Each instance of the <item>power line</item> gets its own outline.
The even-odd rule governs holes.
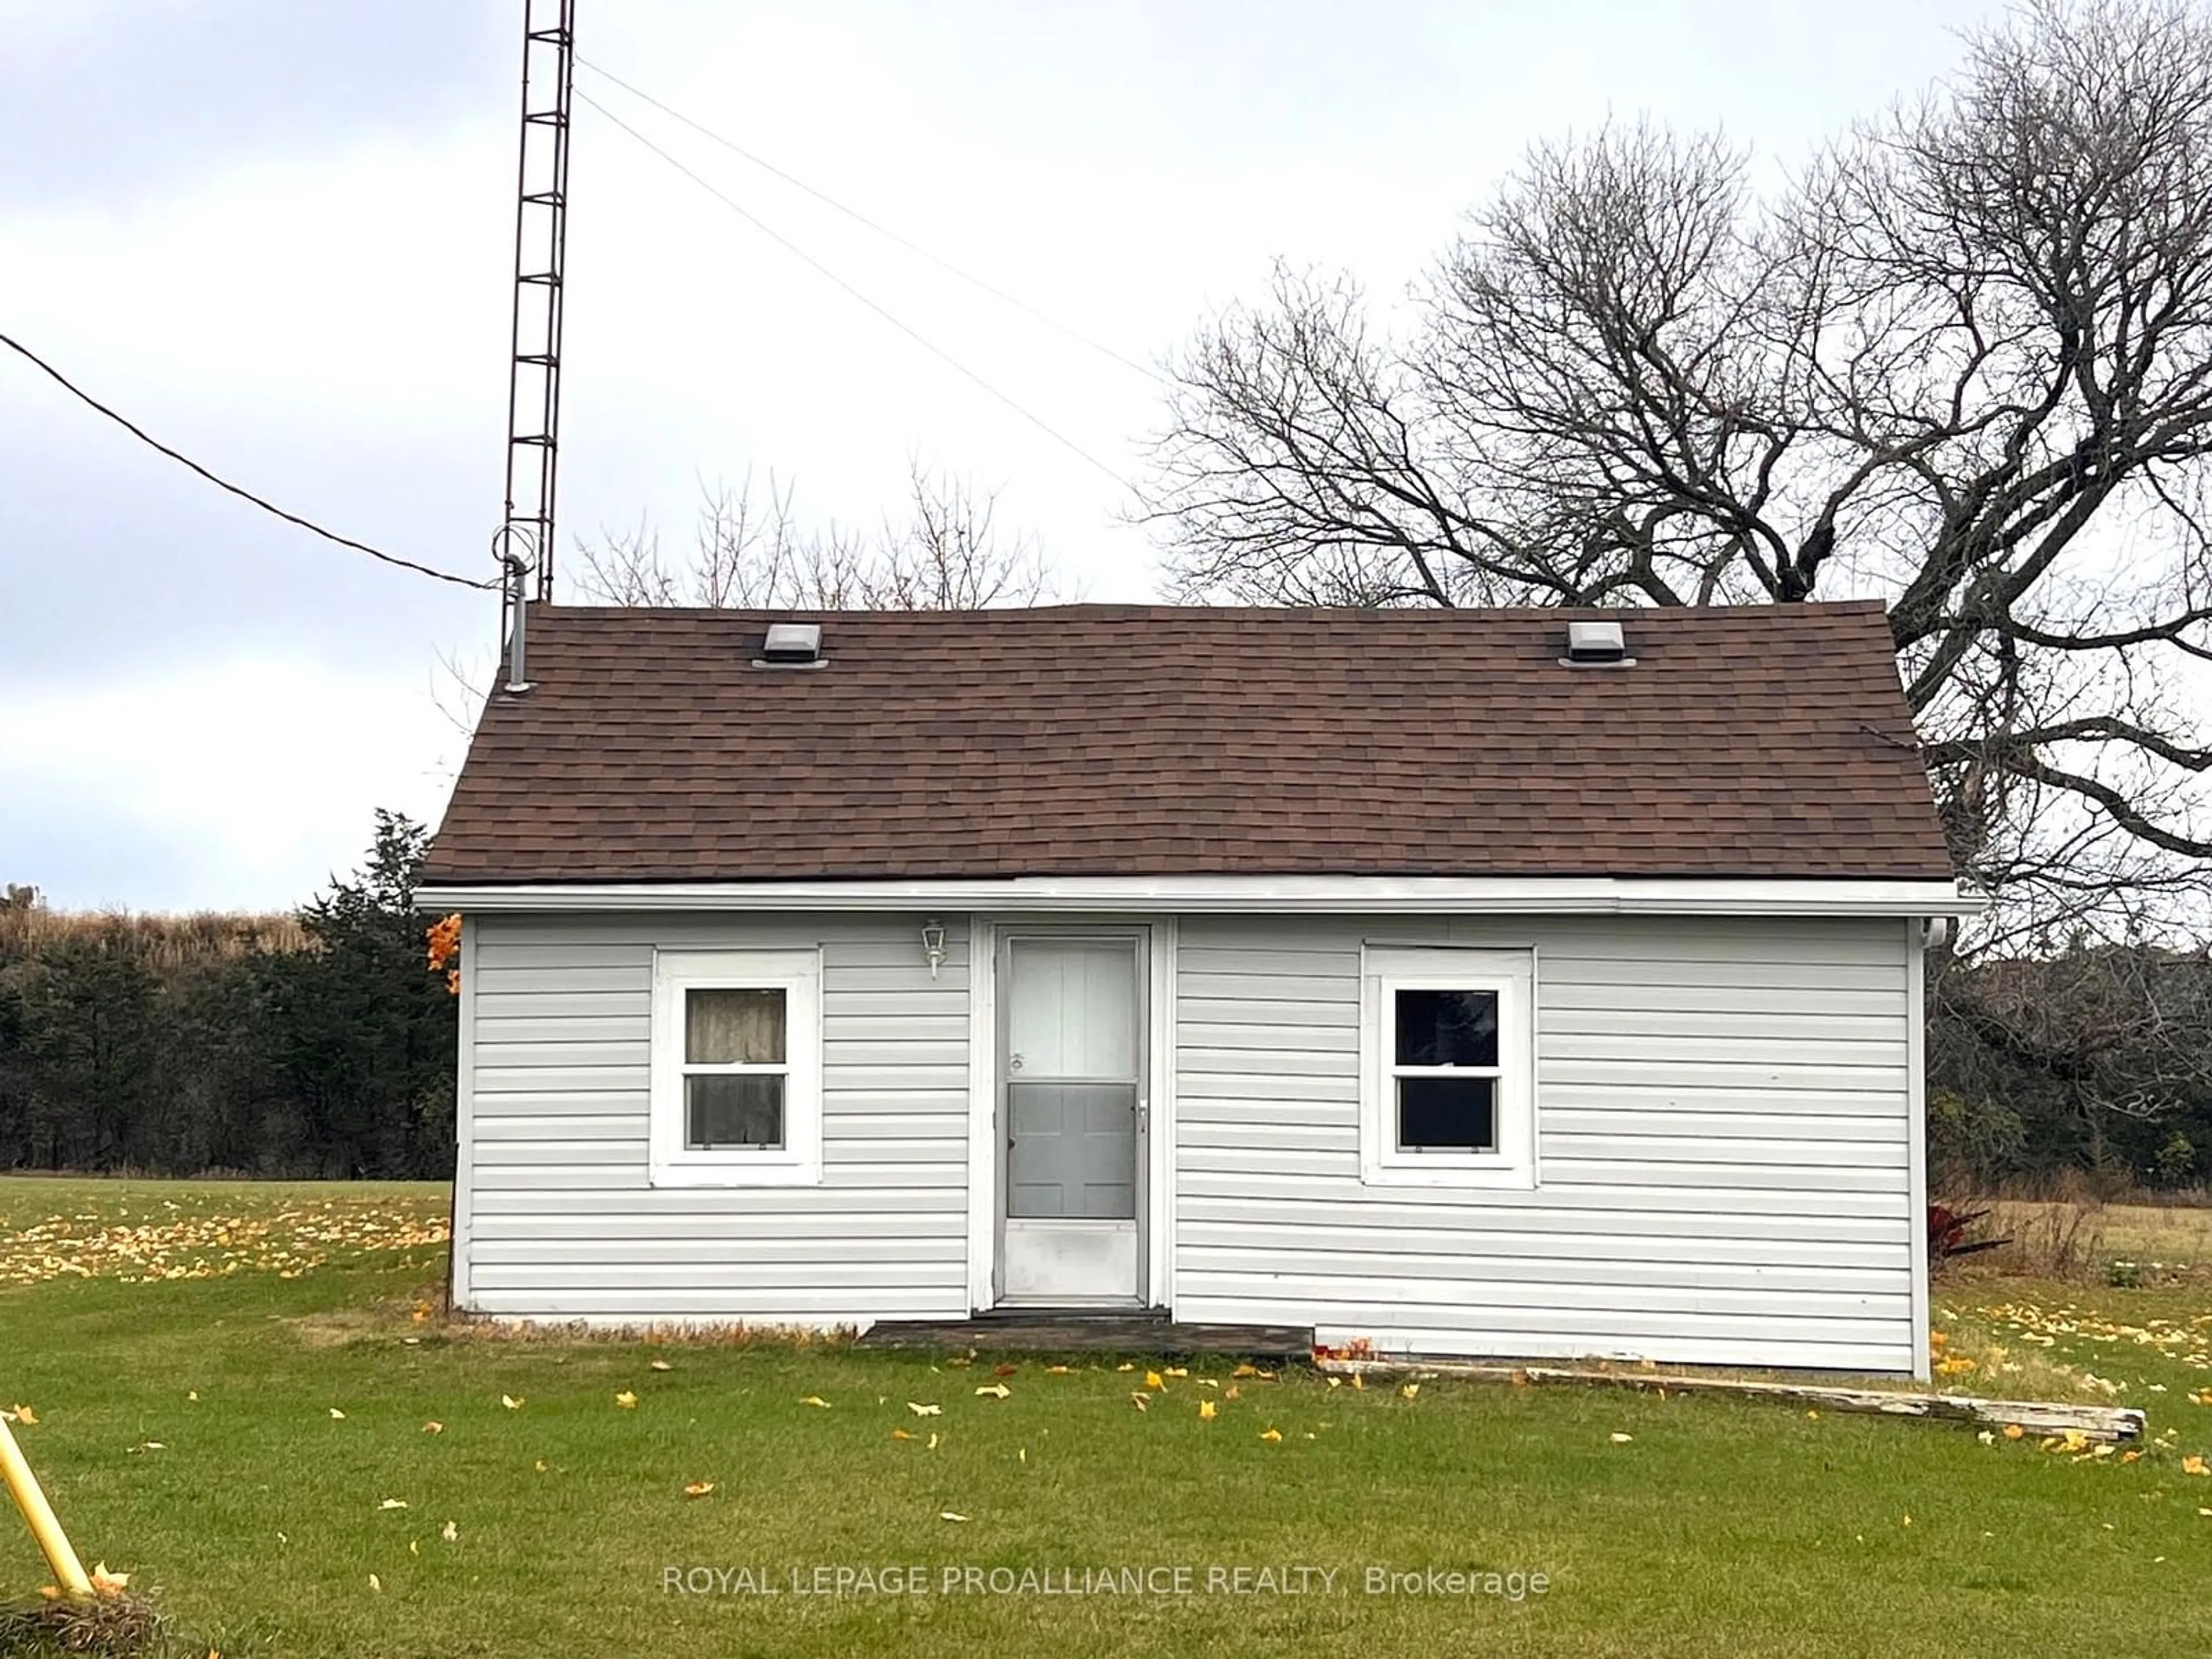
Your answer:
[[[1158,371],[1045,312],[851,207],[607,70],[579,56],[576,64],[715,143],[890,241],[1067,337],[1156,382],[1164,380]]]
[[[781,247],[1002,404],[1131,494],[1141,495],[1110,466],[932,341],[827,265],[755,215],[711,182],[586,94],[578,90],[576,97]]]
[[[214,485],[287,522],[322,538],[398,568],[471,589],[487,590],[495,586],[495,581],[473,580],[407,559],[337,533],[275,505],[258,495],[221,477],[181,453],[155,439],[122,414],[91,396],[27,347],[4,334],[0,334],[0,344],[19,354],[86,405],[119,425],[143,443]]]

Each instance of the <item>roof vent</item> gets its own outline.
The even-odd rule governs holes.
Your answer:
[[[1626,667],[1634,665],[1635,659],[1627,655],[1622,626],[1616,621],[1576,621],[1567,624],[1567,654],[1559,659],[1564,665],[1575,666]]]
[[[822,628],[817,623],[778,623],[768,626],[760,656],[754,659],[755,667],[792,668],[817,668],[825,664],[821,647]]]

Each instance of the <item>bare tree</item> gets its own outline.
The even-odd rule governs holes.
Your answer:
[[[2185,0],[2037,0],[1969,40],[1958,76],[1836,142],[1784,191],[1760,192],[1727,143],[1638,126],[1537,148],[1416,286],[1395,333],[1370,331],[1365,299],[1350,278],[1279,270],[1273,296],[1205,328],[1180,362],[1157,453],[1156,520],[1186,595],[1303,603],[1765,604],[1868,593],[1885,598],[1925,762],[1962,868],[2008,897],[2004,925],[2030,931],[2206,894],[2212,839],[2202,783],[2212,761],[2203,716],[2212,645],[2212,19]]]
[[[887,515],[878,533],[866,537],[835,524],[809,532],[794,520],[792,490],[770,476],[763,498],[757,500],[750,473],[736,488],[703,483],[690,556],[672,567],[650,523],[582,544],[580,588],[593,602],[621,605],[805,610],[875,609],[969,609],[1041,604],[1054,596],[1054,572],[1033,535],[999,532],[996,494],[932,471],[917,461],[910,465],[908,510],[904,523]]]

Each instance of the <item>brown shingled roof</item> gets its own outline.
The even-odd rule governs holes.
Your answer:
[[[1952,872],[1911,737],[1881,606],[1858,603],[1621,611],[1270,610],[1089,605],[981,612],[821,613],[826,667],[777,671],[752,666],[769,617],[734,611],[532,607],[526,694],[491,697],[429,860],[433,882],[533,882],[1196,874],[1571,875],[1947,878]],[[1622,620],[1636,665],[1625,670],[1561,666],[1566,621],[1595,613]]]

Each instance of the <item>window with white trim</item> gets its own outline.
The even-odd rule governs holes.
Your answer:
[[[661,951],[655,957],[651,1053],[650,1175],[653,1184],[669,1186],[811,1184],[821,1174],[819,952],[732,950]]]
[[[1370,945],[1362,953],[1361,1176],[1370,1184],[1534,1187],[1533,953],[1513,951]]]

